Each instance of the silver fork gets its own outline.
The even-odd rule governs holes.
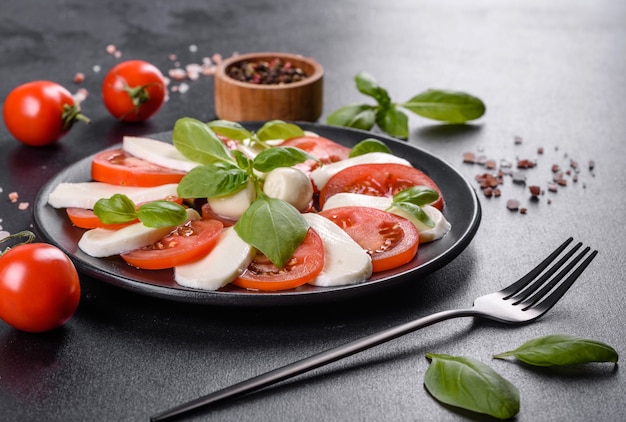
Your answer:
[[[508,324],[523,324],[536,320],[550,310],[560,299],[572,285],[597,254],[596,250],[590,252],[589,246],[574,256],[583,245],[579,242],[571,248],[560,259],[559,257],[574,239],[570,237],[530,272],[509,286],[499,291],[476,298],[472,308],[443,311],[387,329],[319,353],[206,395],[152,416],[150,421],[161,421],[184,414],[202,407],[252,392],[339,360],[430,325],[453,318],[464,317],[481,317]]]

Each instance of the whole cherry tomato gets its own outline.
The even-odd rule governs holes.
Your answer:
[[[131,122],[143,121],[155,114],[165,101],[166,91],[165,79],[159,69],[150,63],[139,60],[132,60],[118,63],[105,76],[102,87],[102,93],[104,104],[111,114],[118,119]]]
[[[51,144],[57,141],[70,130],[73,124],[78,120],[89,120],[80,113],[80,108],[69,91],[57,83],[43,80],[39,80],[26,83],[17,87],[9,93],[4,103],[3,116],[6,127],[14,137],[25,144],[33,146],[43,146]]]
[[[72,262],[66,254],[55,246],[43,243],[30,243],[16,246],[9,250],[0,257],[0,318],[16,329],[29,332],[42,332],[51,330],[64,324],[74,315],[80,300],[80,284],[78,274]]]

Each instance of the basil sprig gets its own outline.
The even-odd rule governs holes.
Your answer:
[[[476,412],[486,414],[501,419],[507,419],[512,417],[520,411],[520,400],[519,389],[488,366],[473,358],[441,354],[427,353],[426,358],[432,361],[424,377],[424,385],[431,395],[438,400],[444,403]]]
[[[94,214],[105,224],[123,224],[138,220],[148,227],[155,228],[182,225],[187,219],[187,213],[184,207],[175,202],[163,200],[150,202],[137,207],[132,200],[125,195],[121,194],[115,194],[110,198],[103,198],[97,201],[94,207]]]
[[[203,164],[188,172],[179,183],[176,193],[182,198],[218,198],[236,193],[252,182],[254,186],[256,198],[233,227],[241,239],[261,252],[275,265],[280,268],[284,267],[304,238],[308,230],[308,224],[296,208],[282,200],[267,197],[262,191],[262,181],[255,171],[266,173],[278,167],[289,167],[309,159],[316,160],[313,156],[299,149],[291,147],[269,147],[267,141],[289,138],[302,135],[303,131],[298,126],[280,121],[267,122],[255,133],[249,131],[237,123],[221,120],[205,123],[189,118],[184,118],[177,121],[173,135],[174,144],[182,154]],[[238,150],[229,151],[217,135],[218,134],[239,142],[247,141],[265,148],[252,160]]]
[[[355,76],[356,86],[359,92],[374,99],[377,104],[351,104],[341,107],[330,114],[327,118],[326,123],[332,125],[350,127],[365,130],[369,130],[376,125],[383,131],[394,137],[405,139],[409,137],[408,118],[403,109],[408,110],[420,116],[444,122],[457,124],[480,118],[485,112],[486,108],[482,100],[468,93],[455,91],[430,89],[414,96],[407,101],[398,103],[392,101],[386,89],[380,86],[373,76],[365,72],[361,72]]]
[[[495,359],[503,359],[509,357],[514,357],[523,362],[530,365],[546,367],[549,366],[564,366],[582,364],[596,362],[608,362],[617,363],[618,359],[618,354],[615,349],[601,342],[567,335],[556,334],[537,338],[528,341],[524,343],[516,349],[494,355]]]
[[[392,154],[392,152],[388,146],[383,142],[377,139],[371,138],[367,138],[352,147],[349,153],[349,158],[351,158],[369,153],[380,152]]]
[[[431,228],[435,227],[435,223],[423,209],[422,207],[436,201],[439,197],[438,192],[430,188],[423,186],[413,186],[397,193],[393,198],[392,203],[388,209],[388,211],[392,208],[398,208],[410,214],[427,226]]]

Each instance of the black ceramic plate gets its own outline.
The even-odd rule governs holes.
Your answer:
[[[416,282],[419,278],[436,270],[450,262],[462,252],[472,239],[480,223],[481,211],[476,193],[466,179],[444,161],[405,142],[363,131],[305,123],[298,123],[305,130],[310,130],[350,147],[368,137],[378,138],[386,143],[396,155],[406,159],[430,176],[439,186],[446,202],[444,214],[452,226],[451,230],[443,239],[422,245],[413,261],[399,268],[373,275],[370,280],[360,284],[327,288],[306,285],[294,290],[268,293],[248,291],[230,285],[218,291],[208,291],[185,288],[175,283],[172,270],[149,271],[132,268],[118,257],[102,259],[90,257],[77,248],[77,243],[84,230],[73,227],[63,210],[55,209],[46,204],[49,194],[60,182],[89,182],[91,157],[87,157],[64,170],[46,184],[37,197],[34,210],[35,221],[39,234],[49,242],[61,248],[72,258],[79,270],[88,275],[114,285],[142,294],[179,301],[215,305],[239,306],[244,305],[286,305],[328,302],[343,298],[370,293],[407,281]],[[151,136],[156,139],[169,141],[171,133],[162,133]],[[245,124],[252,130],[261,126],[257,124]]]

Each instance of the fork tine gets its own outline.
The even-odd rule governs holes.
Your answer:
[[[560,255],[563,250],[573,241],[573,237],[570,237],[539,264],[524,276],[514,283],[500,291],[505,295],[504,299],[507,299],[514,295],[523,289],[529,284]]]
[[[535,302],[523,309],[525,310],[531,307],[544,313],[551,309],[564,295],[596,256],[598,252],[597,250],[593,250],[581,264],[547,297],[535,305],[536,301]],[[584,255],[588,253],[591,248],[587,247],[576,257],[571,266],[572,267],[580,261]],[[556,278],[561,279],[565,274],[571,270],[569,267],[560,272]],[[544,294],[549,293],[547,289]]]
[[[582,242],[579,242],[554,264],[549,268],[536,280],[526,288],[522,290],[518,293],[509,297],[510,299],[514,300],[515,305],[519,304],[528,300],[529,296],[535,296],[537,292],[544,284],[553,275],[567,262],[582,245]],[[556,276],[544,289],[544,294],[560,280]],[[576,262],[569,264],[569,269],[571,269]]]

